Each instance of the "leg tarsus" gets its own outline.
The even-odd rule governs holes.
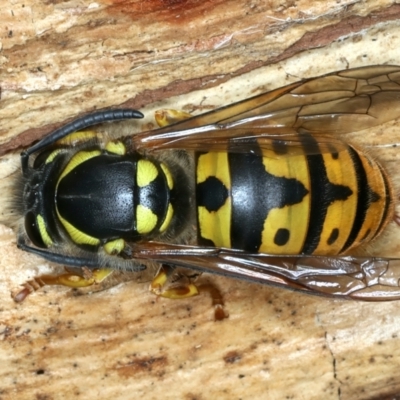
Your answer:
[[[157,274],[152,281],[150,287],[150,291],[158,296],[159,296],[171,299],[179,299],[191,297],[199,294],[197,287],[189,281],[191,280],[185,276],[187,279],[186,285],[180,282],[177,284],[172,283],[171,287],[165,289],[166,284],[171,278],[174,272],[175,268],[167,265],[163,265],[160,269]],[[180,277],[174,281],[181,280],[184,276],[178,276]]]
[[[220,321],[225,319],[229,317],[229,312],[225,310],[224,306],[220,304],[214,306],[214,315],[215,321]]]
[[[15,302],[23,302],[28,295],[44,286],[51,285],[59,285],[74,288],[81,288],[91,286],[100,283],[112,274],[113,270],[109,269],[100,269],[92,270],[85,267],[78,270],[75,268],[66,268],[67,272],[66,274],[56,275],[40,275],[23,284],[23,289],[12,296]]]
[[[228,318],[229,314],[224,308],[224,303],[222,295],[219,289],[214,285],[210,283],[206,283],[196,286],[192,281],[193,277],[181,274],[174,274],[176,269],[172,266],[167,265],[163,265],[151,283],[150,290],[153,294],[170,299],[182,299],[194,296],[203,293],[208,293],[212,300],[212,304],[214,307],[214,313],[216,321],[222,320]],[[187,283],[182,283],[183,279],[185,279]],[[200,274],[195,274],[196,279]],[[164,288],[169,285],[171,287]]]
[[[198,286],[198,291],[201,293],[207,292],[210,296],[212,300],[212,304],[214,307],[214,316],[216,321],[219,321],[229,317],[229,313],[225,310],[223,297],[221,291],[214,284],[210,283],[206,283]]]

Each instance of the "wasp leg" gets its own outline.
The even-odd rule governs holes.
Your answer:
[[[171,299],[181,299],[190,297],[195,296],[199,294],[198,288],[191,282],[189,277],[182,275],[177,275],[173,276],[175,269],[174,267],[164,264],[159,271],[152,281],[150,285],[150,291],[154,294],[163,297]],[[172,286],[165,290],[166,285],[169,284],[173,279]],[[184,280],[182,279],[184,278],[188,279],[186,283],[176,282]]]
[[[100,140],[102,136],[101,134],[94,131],[88,130],[84,130],[86,131],[81,131],[75,132],[61,139],[56,142],[57,145],[62,145],[72,147],[86,143],[91,142],[89,141],[95,142]],[[126,155],[126,147],[121,141],[115,140],[114,141],[110,141],[106,144],[105,149],[111,153],[122,155]]]
[[[219,321],[229,317],[229,313],[225,310],[224,305],[223,297],[220,291],[216,286],[211,283],[205,283],[198,286],[197,288],[200,293],[206,292],[210,295],[212,300],[212,304],[214,308],[214,317],[216,321]]]
[[[230,315],[224,310],[224,303],[222,295],[218,288],[214,285],[210,283],[205,283],[197,286],[191,281],[197,278],[199,274],[189,276],[181,273],[177,273],[175,267],[169,265],[163,264],[159,271],[153,280],[150,285],[150,292],[159,296],[171,299],[182,299],[195,296],[201,293],[208,293],[211,297],[214,308],[214,312],[215,320],[222,320]]]
[[[44,275],[38,276],[29,281],[24,284],[24,288],[17,293],[12,297],[15,302],[23,302],[27,296],[34,291],[36,291],[42,287],[48,285],[57,285],[66,286],[72,288],[81,288],[90,286],[101,283],[113,273],[113,269],[101,269],[91,270],[87,268],[81,268],[79,273],[74,269],[70,269],[66,268],[67,272],[66,274],[58,275],[54,276],[50,275]]]
[[[192,117],[192,115],[186,112],[178,110],[170,109],[163,109],[161,110],[157,110],[155,113],[155,120],[159,127],[163,127],[168,126],[181,121]]]
[[[57,145],[74,146],[88,142],[92,140],[96,140],[99,139],[99,134],[97,134],[97,132],[90,130],[83,130],[85,131],[81,131],[72,133],[56,142]]]

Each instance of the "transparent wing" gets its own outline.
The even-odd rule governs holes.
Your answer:
[[[298,148],[305,149],[297,133],[311,133],[321,143],[341,146],[341,141],[331,137],[369,128],[400,117],[400,66],[371,66],[339,72],[295,83],[189,119],[164,128],[138,134],[132,139],[135,147],[152,149],[179,148],[199,150],[226,149],[227,145],[237,147],[238,151],[248,151],[252,140],[257,139],[262,148],[273,148],[274,143],[278,141],[296,153]],[[312,153],[314,150],[305,150]]]
[[[298,132],[290,128],[255,128],[246,131],[240,128],[218,129],[210,128],[208,126],[168,133],[150,137],[150,142],[142,141],[138,144],[136,135],[131,137],[134,142],[135,149],[145,148],[150,151],[173,149],[178,149],[200,151],[228,151],[234,153],[244,153],[253,152],[257,147],[264,150],[275,152],[276,156],[282,155],[317,154],[342,151],[347,146],[341,139],[322,134],[311,134],[303,130]]]
[[[376,258],[345,256],[284,256],[261,254],[249,254],[242,251],[220,248],[209,248],[193,246],[182,246],[151,242],[136,244],[133,250],[133,258],[140,260],[150,260],[216,274],[287,288],[320,295],[343,297],[372,301],[384,301],[400,299],[400,259],[388,258]]]

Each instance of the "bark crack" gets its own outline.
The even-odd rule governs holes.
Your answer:
[[[338,384],[337,392],[337,396],[338,400],[341,400],[341,381],[338,379],[337,374],[337,361],[332,349],[330,345],[330,340],[328,336],[328,332],[326,330],[325,332],[325,338],[326,344],[332,358],[332,363],[333,375],[334,379]]]

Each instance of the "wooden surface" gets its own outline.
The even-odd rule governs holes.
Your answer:
[[[23,282],[40,272],[52,271],[54,267],[32,255],[16,250],[15,233],[3,226],[0,231],[0,311],[0,399],[125,399],[135,397],[147,399],[229,399],[369,399],[394,398],[400,391],[400,351],[399,340],[400,302],[364,303],[319,298],[212,276],[203,276],[202,280],[215,283],[222,290],[229,318],[216,322],[208,296],[178,301],[157,298],[148,293],[148,283],[128,282],[107,290],[78,296],[66,288],[48,288],[34,294],[23,304],[16,305],[9,296]],[[0,46],[0,140],[1,144],[0,201],[5,203],[8,171],[18,167],[18,157],[9,152],[20,149],[76,115],[110,106],[129,106],[140,108],[149,118],[132,127],[132,132],[151,126],[154,110],[167,106],[193,112],[205,111],[300,79],[342,69],[381,63],[400,64],[399,6],[389,1],[297,1],[129,2],[112,1],[88,2],[40,2],[3,2],[0,13],[3,28]],[[400,131],[383,128],[351,137],[382,160],[398,184],[398,150],[387,146],[400,143]],[[398,254],[399,227],[391,226],[373,252]]]

